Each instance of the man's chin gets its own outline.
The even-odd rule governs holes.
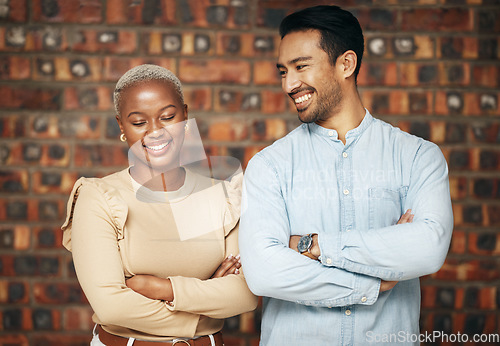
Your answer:
[[[303,123],[312,123],[316,121],[317,119],[317,117],[313,114],[306,114],[308,113],[304,111],[306,110],[301,110],[303,111],[298,111],[298,116],[299,120]]]

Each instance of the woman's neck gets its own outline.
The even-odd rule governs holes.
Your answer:
[[[184,184],[186,172],[185,172],[184,168],[180,167],[165,171],[158,171],[151,169],[142,169],[135,166],[130,166],[129,172],[133,179],[141,185],[153,191],[175,191],[181,188]]]

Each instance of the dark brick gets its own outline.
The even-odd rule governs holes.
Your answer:
[[[449,161],[449,165],[451,169],[464,169],[468,167],[469,165],[469,153],[465,151],[452,151],[450,154]]]
[[[478,56],[481,59],[497,59],[498,43],[499,42],[495,39],[491,38],[488,38],[484,39],[479,39]]]
[[[495,169],[498,165],[498,154],[497,152],[489,151],[481,151],[480,156],[480,168],[483,169]]]
[[[464,332],[464,333],[469,335],[480,334],[483,332],[485,325],[486,320],[484,315],[480,314],[468,314],[465,319]]]
[[[61,180],[62,178],[61,173],[46,172],[42,172],[41,177],[41,181],[43,185],[54,186],[58,186],[61,184]]]
[[[230,317],[231,318],[226,318],[224,324],[224,331],[226,331],[230,333],[234,333],[239,331],[240,321],[239,314],[238,316]]]
[[[58,204],[57,202],[49,201],[40,201],[38,207],[39,216],[40,220],[58,220],[59,216]]]
[[[498,32],[500,29],[500,23],[499,25],[500,17],[500,11],[484,10],[479,10],[477,14],[478,18],[477,23],[478,23],[479,31],[484,33],[489,32]]]
[[[42,76],[53,77],[55,74],[55,65],[53,59],[37,58],[36,63],[37,70],[40,75]]]
[[[474,182],[474,194],[478,197],[485,198],[489,198],[493,196],[494,192],[494,181],[491,179],[479,179],[475,181]]]
[[[394,52],[395,52],[397,56],[409,56],[414,54],[417,48],[413,37],[399,37],[393,39],[393,44]]]
[[[38,237],[38,244],[43,247],[51,247],[55,245],[55,240],[56,238],[53,230],[49,229],[44,229],[39,232]]]
[[[0,233],[0,248],[13,248],[14,240],[14,231],[11,229],[7,229],[5,230],[1,230]]]
[[[261,107],[262,100],[261,99],[261,95],[258,93],[248,93],[243,96],[243,99],[241,105],[241,110],[245,111],[254,110],[259,110]]]
[[[58,2],[58,0],[41,0],[41,9],[44,16],[48,18],[55,17],[60,14],[60,8]]]
[[[160,0],[145,0],[144,5],[142,9],[142,22],[145,24],[152,24],[155,22],[155,18],[160,15],[161,15],[161,5]]]
[[[465,141],[466,139],[466,135],[467,125],[463,124],[452,123],[448,123],[447,125],[446,123],[446,142],[451,143],[461,143]]]
[[[190,8],[189,3],[188,1],[181,1],[177,3],[179,4],[181,16],[183,22],[186,23],[190,23],[194,21],[194,18]]]
[[[10,148],[6,145],[0,144],[0,162],[5,162],[10,155]]]
[[[433,330],[437,331],[441,331],[445,334],[449,334],[452,333],[453,328],[451,315],[447,314],[435,314],[434,317]]]
[[[22,311],[19,309],[9,309],[3,311],[3,329],[6,330],[18,330],[22,329]]]
[[[37,267],[38,263],[36,258],[32,256],[18,256],[14,258],[14,269],[17,275],[34,275],[37,271]]]
[[[206,19],[208,23],[218,25],[222,25],[226,23],[228,18],[228,10],[227,6],[223,6],[216,5],[212,6],[209,6],[206,11]]]
[[[459,83],[463,81],[464,77],[464,69],[462,65],[452,65],[454,66],[450,66],[446,69],[447,77],[448,81],[452,83]]]
[[[496,248],[496,244],[497,238],[496,234],[490,233],[484,233],[479,235],[478,234],[476,245],[478,249],[489,251],[492,251]]]
[[[264,138],[266,134],[266,124],[265,120],[258,120],[254,122],[254,134],[260,138]]]
[[[27,215],[28,207],[26,202],[18,201],[12,201],[14,202],[9,202],[7,205],[7,217],[10,219],[23,220],[27,218]]]
[[[79,78],[83,78],[89,76],[90,74],[90,68],[87,62],[83,60],[77,59],[70,61],[70,68],[71,74],[75,77]]]
[[[282,20],[286,15],[286,10],[284,9],[267,8],[264,13],[263,18],[264,25],[267,27],[274,28],[278,28]]]
[[[452,288],[440,288],[437,290],[436,299],[436,307],[451,308],[453,308],[455,304],[455,290]]]
[[[419,68],[418,73],[418,78],[419,82],[426,83],[436,82],[437,71],[437,67],[433,65],[424,65]]]
[[[22,300],[25,296],[26,292],[26,288],[24,284],[23,283],[15,282],[10,282],[8,286],[8,302],[11,303],[15,303]]]
[[[120,129],[115,118],[109,118],[105,121],[107,122],[106,129],[106,136],[109,138],[118,138],[121,133]]]
[[[50,258],[42,257],[40,261],[40,274],[43,275],[54,275],[58,273],[59,271],[59,259],[57,258]]]
[[[42,153],[42,149],[40,145],[35,143],[27,143],[23,145],[23,159],[28,162],[30,162],[39,161],[41,157]]]
[[[463,209],[463,218],[465,222],[473,224],[481,224],[483,220],[482,210],[481,206],[465,206]]]
[[[389,110],[389,95],[387,94],[376,94],[373,96],[372,107],[374,112],[377,113],[387,113]]]
[[[53,327],[52,314],[50,310],[46,309],[39,308],[34,310],[33,311],[32,316],[33,326],[35,330],[49,330],[53,329]]]
[[[462,53],[464,48],[463,45],[463,39],[461,38],[443,38],[441,41],[441,55],[445,58],[454,59],[458,59],[462,57]]]
[[[25,28],[20,26],[15,26],[17,27],[12,27],[7,29],[6,31],[5,38],[5,42],[8,47],[18,48],[23,47],[26,43],[26,30]]]
[[[245,148],[239,147],[230,147],[229,149],[228,147],[228,152],[229,156],[233,157],[237,159],[241,162],[245,161],[244,160],[245,152]]]
[[[62,146],[57,144],[52,144],[54,145],[50,145],[49,150],[49,157],[57,160],[62,159],[65,155],[66,151],[65,147]]]
[[[464,302],[464,307],[473,308],[478,306],[478,303],[479,289],[475,287],[469,287],[465,289]]]
[[[410,126],[410,133],[427,140],[430,138],[430,127],[428,123],[420,122],[412,122]]]
[[[247,6],[235,6],[234,9],[234,22],[236,25],[243,26],[248,24],[249,22],[249,14],[250,12]]]
[[[92,108],[97,106],[98,104],[98,98],[97,91],[94,89],[86,89],[82,90],[79,90],[78,95],[79,104],[83,107],[88,108]]]

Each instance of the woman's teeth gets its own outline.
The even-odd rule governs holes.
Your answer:
[[[304,102],[308,100],[312,97],[312,94],[308,94],[304,95],[300,97],[299,97],[294,100],[296,104]]]
[[[151,146],[145,145],[146,148],[150,150],[157,151],[161,150],[167,146],[170,142],[166,142],[164,143],[159,145]]]

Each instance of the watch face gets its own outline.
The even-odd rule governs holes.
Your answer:
[[[305,252],[309,250],[312,244],[312,237],[309,235],[305,235],[300,238],[298,245],[298,251],[301,253]]]

